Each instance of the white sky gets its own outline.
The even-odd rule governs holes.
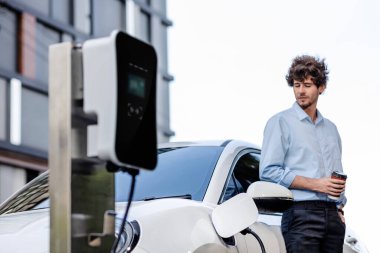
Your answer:
[[[330,119],[338,126],[343,142],[343,164],[348,177],[346,194],[349,200],[345,209],[348,224],[366,244],[369,252],[377,252],[380,248],[376,242],[376,231],[380,226],[376,193],[380,192],[377,186],[380,176],[380,170],[378,161],[380,138],[379,102],[380,98],[380,79],[378,75],[380,67],[380,2],[373,0],[308,0],[268,0],[264,1],[244,0],[167,0],[168,15],[175,25],[169,29],[169,69],[176,79],[171,85],[171,125],[176,134],[172,141],[187,140],[218,139],[240,139],[261,145],[263,130],[268,118],[277,112],[289,108],[294,101],[292,90],[286,85],[285,76],[292,59],[297,55],[310,54],[325,58],[330,70],[330,79],[325,93],[320,97],[318,107],[324,116]]]

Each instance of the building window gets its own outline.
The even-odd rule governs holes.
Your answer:
[[[126,19],[125,18],[125,5],[121,1],[117,0],[103,1],[105,0],[99,0],[97,1],[93,1],[93,25],[94,29],[93,33],[96,37],[107,36],[111,33],[110,32],[116,29],[119,30],[125,30]]]
[[[140,15],[141,24],[140,26],[141,30],[140,35],[142,36],[139,38],[146,42],[149,43],[151,42],[151,15],[148,13],[142,10],[141,11],[141,17]]]
[[[92,32],[91,29],[91,5],[90,0],[73,0],[73,11],[74,15],[73,16],[74,20],[73,21],[74,27],[78,30],[84,33],[89,34]]]
[[[70,13],[71,7],[71,0],[51,0],[51,16],[55,19],[67,24],[71,24],[72,22]]]
[[[41,23],[37,23],[36,30],[36,53],[35,57],[36,65],[36,78],[41,81],[46,85],[48,84],[48,59],[49,45],[61,42],[60,41],[60,34],[56,31],[48,27]]]
[[[0,68],[12,71],[16,71],[17,61],[16,62],[17,56],[17,15],[9,10],[5,8],[0,6],[0,64]]]
[[[33,91],[23,87],[22,92],[21,121],[21,144],[27,146],[36,148],[42,150],[48,150],[48,131],[49,133],[48,124],[48,98],[47,96]]]
[[[7,117],[7,84],[6,80],[0,77],[0,140],[6,140],[7,138],[7,126],[8,122]]]
[[[0,203],[2,202],[15,192],[21,188],[26,182],[26,173],[24,169],[19,168],[6,165],[2,164],[0,164]]]
[[[160,24],[158,27],[159,30],[157,34],[160,38],[159,43],[158,41],[160,53],[161,67],[167,71],[168,67],[168,52],[167,48],[168,44],[167,39],[167,27],[161,23]]]

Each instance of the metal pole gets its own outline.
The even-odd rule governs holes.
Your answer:
[[[48,154],[49,178],[50,212],[50,252],[71,252],[71,188],[70,184],[71,180],[71,50],[72,46],[70,42],[50,46],[49,51],[49,156]]]
[[[87,125],[96,124],[96,118],[83,114],[83,84],[82,57],[80,47],[75,47],[70,43],[61,43],[50,46],[49,53],[49,181],[50,207],[50,253],[60,252],[64,253],[77,252],[109,252],[112,246],[114,235],[101,237],[101,244],[94,247],[89,245],[89,234],[103,233],[103,221],[104,213],[108,210],[114,210],[114,175],[106,171],[104,162],[96,158],[87,157]]]

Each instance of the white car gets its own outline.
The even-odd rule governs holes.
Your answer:
[[[286,251],[280,228],[281,214],[292,202],[292,193],[280,185],[259,181],[259,171],[260,151],[259,147],[245,142],[229,140],[223,141],[177,143],[161,144],[158,150],[158,165],[154,171],[143,171],[138,175],[134,198],[124,232],[119,243],[117,252],[187,252],[262,252],[285,253]],[[44,173],[28,184],[0,205],[0,251],[6,249],[13,252],[49,252],[49,219],[48,174]],[[125,208],[129,185],[125,183],[129,175],[117,172],[115,181],[116,209],[119,218],[116,223],[118,227]],[[365,248],[348,227],[343,252],[367,252]]]

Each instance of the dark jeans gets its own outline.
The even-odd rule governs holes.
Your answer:
[[[342,253],[345,233],[345,225],[340,218],[335,203],[319,201],[304,201],[300,202],[295,202],[294,205],[283,213],[282,220],[281,229],[286,243],[287,253]]]

